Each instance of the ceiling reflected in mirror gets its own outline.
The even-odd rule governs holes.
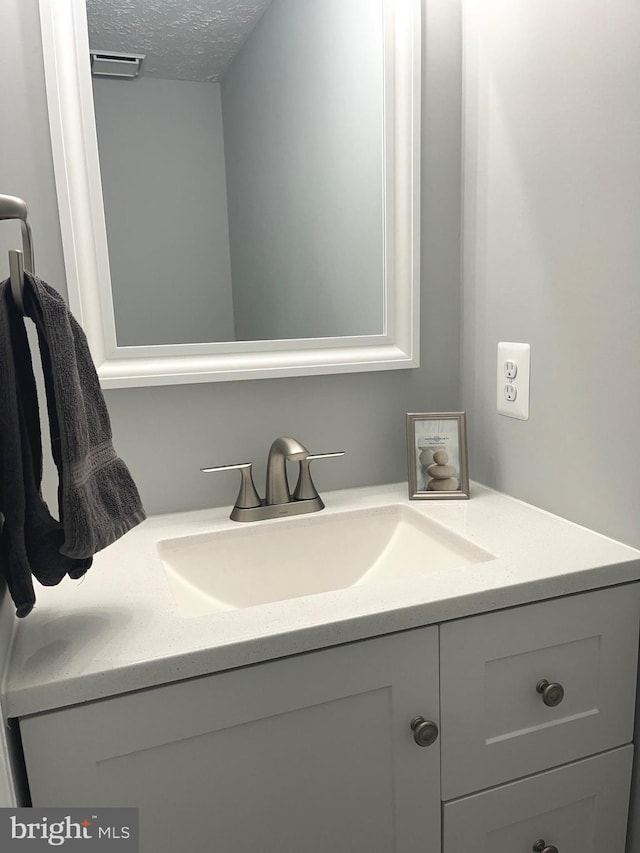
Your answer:
[[[87,0],[87,10],[90,47],[106,51],[145,53],[145,76],[169,79],[205,82],[219,82],[272,0],[152,0]]]

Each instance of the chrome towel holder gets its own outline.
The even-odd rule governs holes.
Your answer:
[[[9,250],[9,262],[11,293],[15,305],[23,314],[25,313],[23,300],[24,286],[24,270],[35,273],[33,243],[31,226],[28,220],[28,213],[25,201],[17,197],[0,194],[0,220],[7,220],[16,219],[20,221],[22,237],[22,250]]]

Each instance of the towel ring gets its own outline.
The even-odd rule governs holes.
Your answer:
[[[32,232],[28,218],[27,205],[21,198],[0,194],[0,220],[7,220],[16,219],[20,221],[22,237],[22,251],[16,250],[9,250],[9,261],[11,292],[14,303],[21,313],[25,313],[23,300],[24,284],[24,273],[25,269],[31,273],[35,272]]]

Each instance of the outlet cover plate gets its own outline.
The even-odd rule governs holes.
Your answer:
[[[530,344],[507,342],[498,342],[497,361],[497,410],[499,414],[522,420],[528,420],[529,416],[530,376]],[[510,379],[506,374],[505,367],[507,361],[515,362],[517,369],[515,377]],[[515,399],[509,401],[505,392],[506,386],[514,386],[516,391]],[[512,396],[511,392],[508,396]]]

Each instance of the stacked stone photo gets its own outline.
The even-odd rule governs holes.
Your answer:
[[[436,450],[433,454],[433,463],[429,464],[424,464],[430,455],[428,451],[423,451],[420,455],[420,461],[423,462],[422,468],[426,483],[426,489],[430,491],[456,491],[459,487],[459,483],[456,476],[457,472],[456,468],[449,464],[449,454],[444,450]]]

